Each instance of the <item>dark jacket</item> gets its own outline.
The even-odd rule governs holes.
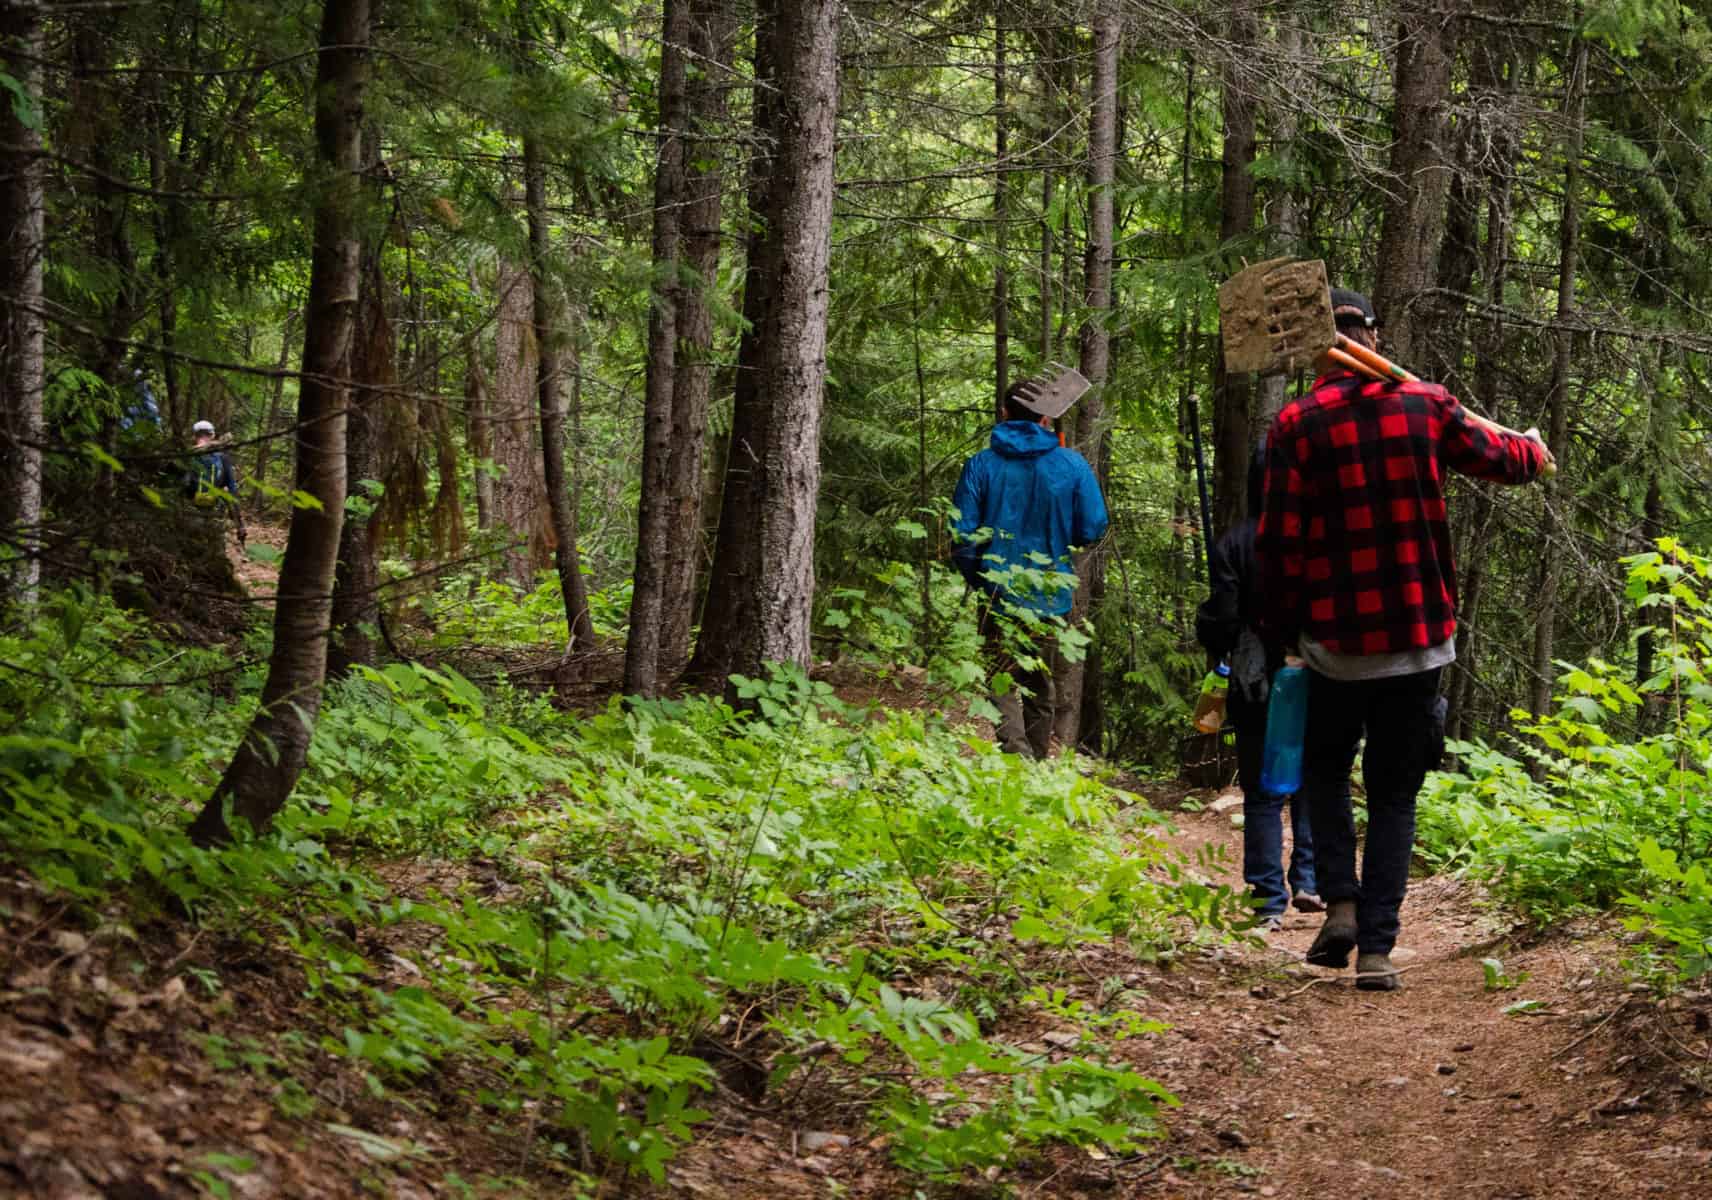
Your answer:
[[[1252,456],[1247,475],[1248,516],[1226,531],[1212,549],[1210,565],[1210,595],[1196,610],[1196,638],[1212,658],[1230,663],[1233,684],[1243,698],[1255,703],[1265,702],[1269,678],[1283,660],[1282,647],[1263,641],[1258,631],[1262,599],[1260,574],[1255,555],[1255,536],[1262,505],[1265,468],[1264,447]]]
[[[1070,611],[1075,578],[1069,555],[1072,547],[1089,546],[1105,534],[1109,522],[1106,507],[1094,472],[1079,452],[1059,446],[1056,434],[1033,421],[1008,421],[994,427],[990,448],[972,457],[965,465],[952,500],[957,511],[952,558],[972,586],[1008,605],[1027,608],[1044,615],[1062,615]],[[1069,575],[1066,588],[1049,589],[993,581],[988,573],[1003,573],[1013,567]]]

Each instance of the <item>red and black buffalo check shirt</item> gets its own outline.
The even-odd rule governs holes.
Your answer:
[[[1443,487],[1445,469],[1492,482],[1523,484],[1538,475],[1544,461],[1539,444],[1520,436],[1491,434],[1471,423],[1460,403],[1437,384],[1375,382],[1338,370],[1317,380],[1312,391],[1286,407],[1276,418],[1268,438],[1263,508],[1255,541],[1264,598],[1260,622],[1267,634],[1290,646],[1304,632],[1336,654],[1369,655],[1426,649],[1450,639],[1455,633],[1456,581]]]

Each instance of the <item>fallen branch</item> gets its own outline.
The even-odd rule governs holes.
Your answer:
[[[1626,1009],[1633,1000],[1633,996],[1627,997],[1609,1014],[1594,1026],[1551,1055],[1549,1059],[1556,1059],[1590,1039],[1607,1025],[1618,1015]]]

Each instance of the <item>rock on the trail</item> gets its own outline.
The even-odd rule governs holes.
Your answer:
[[[1232,788],[1221,793],[1209,806],[1210,811],[1217,813],[1223,813],[1239,807],[1243,802],[1244,797],[1240,789]]]
[[[1404,1087],[1410,1082],[1407,1076],[1399,1075],[1388,1078],[1383,1081],[1384,1085],[1390,1087]]]
[[[837,1152],[848,1149],[851,1144],[851,1139],[848,1135],[824,1132],[813,1131],[800,1134],[796,1141],[800,1153],[812,1155],[825,1151]]]
[[[1457,1068],[1454,1064],[1448,1063],[1438,1063],[1435,1068],[1436,1073],[1443,1076],[1448,1076],[1456,1073]]]

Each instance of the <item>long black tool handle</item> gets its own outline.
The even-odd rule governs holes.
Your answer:
[[[1211,580],[1212,529],[1204,457],[1198,411],[1198,396],[1190,395],[1187,399],[1187,408],[1192,438],[1197,481],[1200,519],[1202,530],[1204,563],[1209,584]]]

